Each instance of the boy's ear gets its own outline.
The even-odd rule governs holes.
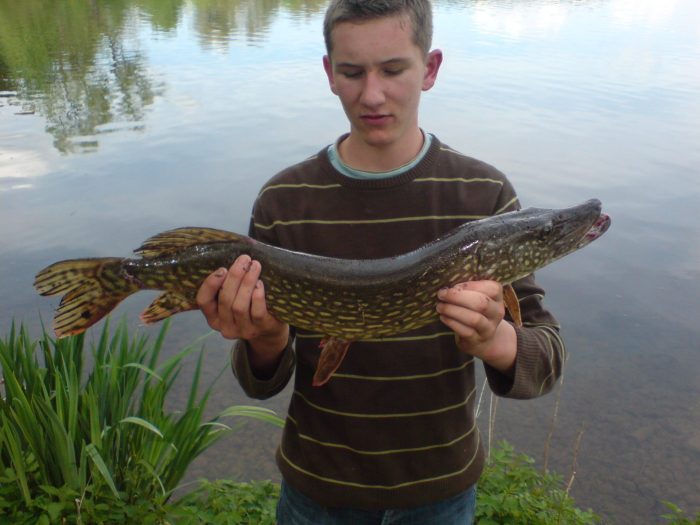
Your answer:
[[[333,93],[337,95],[335,85],[333,67],[330,59],[328,55],[323,55],[323,63],[324,69],[328,78],[330,88]]]
[[[439,69],[443,59],[442,50],[436,49],[429,52],[425,66],[425,72],[422,86],[422,90],[426,91],[432,88],[435,83]]]

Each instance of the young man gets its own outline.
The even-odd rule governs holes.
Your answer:
[[[234,340],[233,369],[246,393],[263,399],[280,392],[294,374],[295,387],[277,460],[284,479],[278,511],[278,524],[440,523],[445,525],[472,523],[476,483],[483,469],[484,453],[474,414],[476,389],[474,371],[477,360],[483,361],[491,389],[498,395],[527,399],[548,392],[560,375],[565,353],[555,319],[540,304],[543,293],[531,276],[514,284],[521,305],[524,327],[518,328],[505,319],[502,287],[494,281],[469,282],[440,291],[435,301],[440,320],[419,330],[384,339],[354,342],[337,373],[323,387],[311,387],[321,336],[286,326],[267,312],[260,263],[242,255],[228,270],[222,268],[206,280],[197,300],[211,327]],[[350,132],[312,157],[279,173],[264,186],[254,205],[249,234],[259,240],[288,249],[342,258],[373,258],[393,256],[410,251],[466,221],[518,209],[517,197],[505,176],[492,167],[454,151],[418,126],[419,95],[434,85],[443,58],[440,50],[431,50],[432,18],[429,0],[333,0],[326,14],[324,32],[328,54],[322,60],[332,92],[339,97],[350,124]]]

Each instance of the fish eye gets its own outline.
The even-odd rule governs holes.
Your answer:
[[[540,234],[541,238],[545,238],[551,234],[553,230],[553,226],[551,222],[547,222],[546,224],[541,227]]]

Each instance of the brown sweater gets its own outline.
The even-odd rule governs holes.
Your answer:
[[[442,500],[468,488],[477,481],[483,468],[484,452],[474,415],[476,393],[474,359],[457,350],[453,333],[438,321],[419,330],[384,339],[353,342],[340,368],[326,386],[311,387],[321,335],[296,329],[275,376],[262,382],[251,373],[244,341],[234,346],[233,369],[245,391],[252,397],[267,398],[284,388],[296,368],[295,385],[276,461],[286,482],[324,506],[375,509],[404,508]],[[502,173],[486,164],[456,152],[434,137],[426,156],[410,171],[387,179],[361,180],[344,176],[331,167],[326,150],[278,174],[263,187],[254,205],[250,234],[261,241],[297,251],[342,258],[377,258],[397,255],[419,247],[464,222],[519,208],[513,188]],[[524,326],[517,329],[518,347],[513,380],[486,366],[490,388],[498,395],[515,398],[533,398],[549,391],[559,376],[566,355],[555,318],[541,306],[543,291],[530,276],[514,284],[520,300]]]

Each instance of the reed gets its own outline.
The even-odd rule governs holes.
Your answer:
[[[212,418],[204,417],[212,386],[199,393],[203,352],[199,350],[185,406],[176,412],[166,410],[166,399],[183,368],[183,359],[197,351],[193,345],[159,363],[168,323],[164,325],[153,341],[144,336],[131,336],[122,322],[111,335],[107,324],[91,347],[92,367],[88,372],[85,365],[85,338],[81,335],[56,340],[45,334],[37,341],[31,339],[25,328],[12,326],[9,335],[0,342],[0,367],[2,371],[2,398],[0,402],[0,522],[11,516],[13,523],[59,522],[64,519],[71,523],[138,522],[139,516],[148,516],[148,522],[156,523],[164,514],[163,507],[179,484],[191,462],[231,429],[221,418],[242,415],[266,420],[280,426],[283,422],[271,411],[258,407],[230,407]]]

